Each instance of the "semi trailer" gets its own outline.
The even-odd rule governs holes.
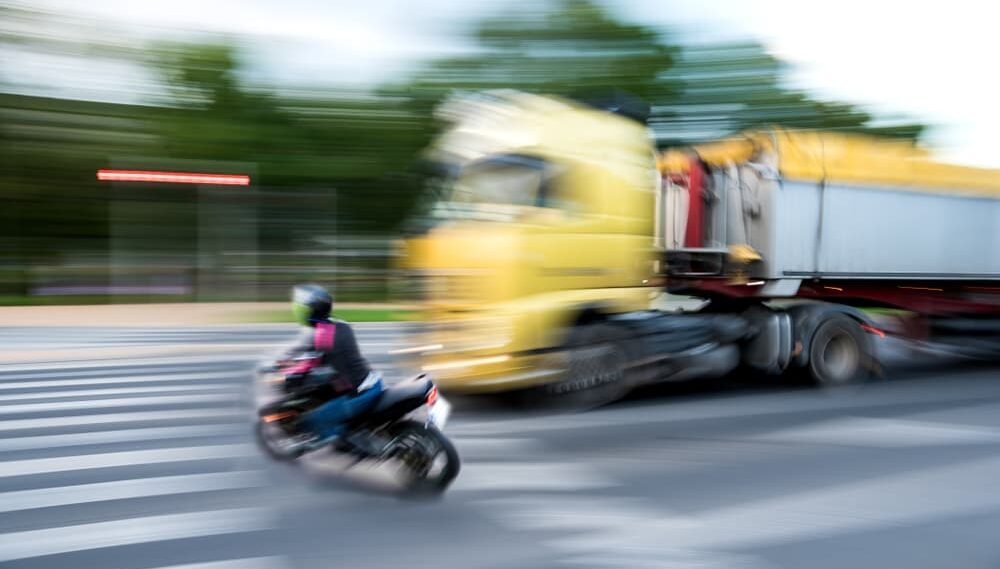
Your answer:
[[[657,151],[646,125],[634,116],[556,98],[496,91],[450,103],[444,116],[452,122],[428,156],[446,167],[430,225],[404,242],[407,281],[422,290],[424,317],[404,352],[446,389],[469,392],[535,391],[568,404],[587,406],[611,401],[642,384],[718,376],[743,371],[775,376],[795,375],[826,386],[858,382],[880,370],[874,341],[890,333],[913,341],[942,343],[971,356],[993,358],[1000,354],[1000,172],[943,164],[912,143],[833,132],[763,129],[700,145]],[[697,301],[686,310],[663,309],[663,294]]]

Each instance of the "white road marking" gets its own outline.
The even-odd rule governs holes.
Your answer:
[[[102,444],[200,437],[213,437],[239,435],[245,435],[250,431],[246,426],[235,424],[213,424],[209,425],[188,425],[164,427],[137,428],[35,436],[0,438],[0,452],[23,450],[68,447],[95,444]]]
[[[222,459],[243,458],[257,454],[255,446],[251,444],[236,444],[234,445],[213,445],[143,450],[19,460],[0,462],[0,477],[8,477],[126,466]]]
[[[282,557],[273,556],[267,557],[247,558],[177,565],[155,568],[156,569],[287,569],[291,566],[286,559]]]
[[[262,508],[244,508],[190,513],[153,516],[9,533],[0,536],[0,561],[9,561],[34,557],[145,543],[267,530],[272,527],[272,512]]]
[[[396,461],[388,460],[383,462],[363,461],[355,465],[353,460],[346,456],[323,453],[312,453],[300,458],[299,463],[305,472],[321,477],[341,477],[346,480],[350,480],[361,487],[374,491],[392,491],[400,489],[405,481],[405,472]]]
[[[618,483],[594,471],[572,463],[481,463],[477,462],[466,465],[454,483],[451,491],[551,491],[566,492],[618,486]]]
[[[119,378],[124,381],[132,377],[156,376],[169,377],[190,376],[201,373],[216,373],[234,375],[252,371],[248,368],[242,370],[235,366],[230,370],[222,371],[204,372],[195,366],[169,365],[152,365],[146,366],[113,360],[106,360],[107,364],[100,366],[90,366],[95,369],[71,369],[67,371],[57,363],[42,367],[40,372],[31,371],[27,373],[16,371],[0,370],[0,385],[5,385],[14,382],[43,382],[73,378],[73,380],[87,380],[103,378]],[[214,361],[204,363],[227,363]],[[243,364],[251,363],[243,360]],[[80,362],[86,364],[92,362]]]
[[[686,550],[678,550],[667,545],[662,545],[654,549],[633,549],[616,552],[593,552],[578,556],[569,556],[560,560],[563,565],[578,567],[593,567],[604,569],[777,569],[772,565],[748,555],[714,552],[705,552]]]
[[[912,525],[955,516],[965,516],[997,511],[1000,507],[1000,494],[989,490],[1000,476],[1000,458],[992,458],[915,472],[877,478],[824,489],[803,492],[697,514],[698,527],[672,533],[661,533],[659,539],[675,540],[690,547],[730,548],[767,545],[901,525]]]
[[[116,395],[181,392],[220,391],[234,391],[234,386],[230,383],[206,383],[202,384],[193,384],[158,386],[123,387],[96,389],[84,389],[56,391],[39,391],[28,393],[0,395],[0,407],[2,402],[13,401],[27,401],[41,399],[64,398],[77,398]]]
[[[914,391],[915,385],[909,384],[896,389],[874,387],[856,396],[834,397],[819,393],[799,394],[794,393],[764,394],[707,400],[673,407],[660,404],[617,407],[572,415],[552,415],[519,419],[455,422],[449,424],[448,433],[457,436],[490,436],[548,432],[590,428],[664,424],[681,421],[724,419],[817,411],[830,411],[848,409],[862,410],[867,408],[928,402],[943,404],[966,401],[977,396],[974,384],[968,389],[951,389],[947,393]]]
[[[46,370],[82,370],[94,368],[105,368],[104,373],[107,369],[122,368],[137,368],[156,365],[189,365],[203,363],[232,364],[247,364],[252,362],[253,358],[249,356],[236,357],[224,355],[178,356],[161,356],[111,358],[83,361],[60,361],[0,364],[0,375],[25,371]],[[159,347],[154,345],[147,347],[154,348]]]
[[[0,493],[0,512],[13,512],[34,509],[157,496],[259,487],[266,484],[264,477],[258,473],[247,471],[235,471],[145,478],[58,487],[53,487]]]
[[[538,440],[523,438],[458,437],[451,439],[463,459],[483,457],[501,457],[505,456],[522,457],[528,453],[541,451],[543,447]]]
[[[756,440],[813,444],[823,444],[887,448],[896,448],[938,445],[975,444],[1000,442],[1000,430],[992,428],[908,420],[852,417],[798,427],[752,437]]]
[[[240,394],[228,393],[219,394],[207,394],[122,398],[56,402],[34,403],[0,406],[0,415],[8,415],[25,413],[122,407],[135,407],[212,402],[234,402]]]
[[[6,420],[0,421],[0,432],[42,428],[99,425],[167,420],[244,417],[248,416],[248,412],[234,409],[179,409],[177,410],[161,410],[137,412],[108,413],[38,418]]]
[[[957,406],[949,406],[939,409],[909,414],[905,417],[909,420],[933,423],[956,424],[967,427],[979,428],[979,424],[992,425],[996,417],[1000,412],[1000,401],[991,401]]]
[[[546,544],[576,557],[613,551],[662,551],[664,555],[674,555],[677,551],[710,552],[714,550],[751,549],[804,540],[826,538],[845,533],[877,530],[888,527],[919,524],[955,517],[1000,511],[1000,494],[988,490],[1000,476],[1000,458],[990,458],[950,466],[850,483],[835,487],[819,489],[682,516],[647,507],[635,499],[553,497],[542,500],[526,497],[502,498],[482,501],[487,511],[508,527],[522,531],[560,532],[564,535],[545,540]]]
[[[205,372],[189,371],[182,373],[146,374],[130,376],[126,375],[106,377],[98,377],[67,379],[34,379],[22,381],[0,381],[0,391],[6,390],[80,386],[86,386],[112,384],[122,384],[168,382],[191,382],[221,379],[237,379],[241,377],[237,371],[225,372]],[[60,374],[56,377],[65,378],[67,374]]]

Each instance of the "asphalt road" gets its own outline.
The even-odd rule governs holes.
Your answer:
[[[255,449],[250,438],[248,381],[254,355],[288,336],[288,329],[273,326],[165,330],[144,338],[124,329],[0,329],[6,361],[22,347],[75,348],[161,344],[199,346],[197,354],[137,358],[111,355],[83,362],[7,363],[0,365],[0,566],[22,568],[183,569],[382,568],[528,569],[558,567],[631,568],[1000,568],[1000,393],[1000,369],[947,364],[890,369],[888,379],[856,391],[824,393],[809,390],[740,385],[658,388],[609,408],[581,415],[537,416],[483,405],[459,406],[449,428],[464,459],[464,470],[445,499],[429,503],[398,500],[378,472],[345,471],[337,460],[317,457],[295,467],[269,463]],[[385,353],[399,343],[395,327],[375,326],[360,331],[365,351],[379,368],[391,366]]]

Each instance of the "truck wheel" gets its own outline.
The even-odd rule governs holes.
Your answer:
[[[626,379],[627,352],[625,342],[627,336],[624,331],[610,324],[600,323],[581,326],[571,332],[567,341],[565,372],[562,380],[541,387],[546,406],[564,409],[581,410],[597,407],[620,399],[628,390]]]
[[[808,367],[811,378],[817,385],[827,387],[841,386],[859,382],[867,378],[872,368],[873,358],[870,342],[858,322],[847,316],[839,314],[832,316],[817,328],[809,347],[809,360]]]

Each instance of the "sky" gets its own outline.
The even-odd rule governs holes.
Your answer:
[[[933,125],[929,141],[944,159],[959,162],[1000,168],[1000,115],[996,102],[1000,81],[992,55],[1000,53],[1000,36],[996,29],[1000,5],[983,0],[952,0],[948,3],[888,0],[617,0],[605,3],[624,19],[665,28],[683,42],[746,38],[758,40],[776,56],[793,64],[790,82],[820,97],[860,104],[878,114],[907,116]],[[83,13],[96,20],[143,34],[229,32],[257,37],[249,47],[267,78],[289,84],[309,83],[363,87],[397,77],[422,60],[468,49],[470,43],[458,33],[478,19],[524,0],[143,0],[40,0],[32,5],[44,5],[63,13]],[[79,75],[92,81],[95,74],[77,70]],[[61,77],[69,85],[74,70]]]
[[[1000,107],[997,103],[1000,84],[995,58],[1000,52],[1000,35],[997,28],[1000,4],[983,0],[952,0],[945,2],[882,0],[704,0],[697,2],[670,2],[670,13],[664,13],[664,3],[647,0],[624,0],[618,6],[639,19],[693,29],[716,29],[723,33],[745,33],[763,42],[770,52],[794,65],[793,83],[819,95],[855,103],[885,114],[904,113],[935,126],[930,141],[946,160],[1000,168]]]

